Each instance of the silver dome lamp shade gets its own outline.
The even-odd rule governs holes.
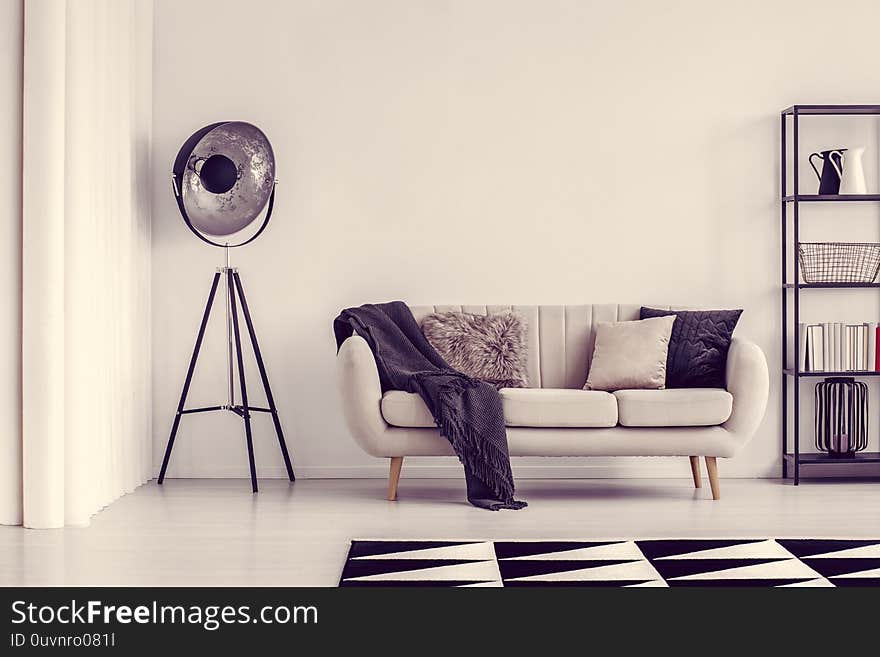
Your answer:
[[[216,246],[241,246],[255,239],[265,227],[270,217],[274,200],[276,162],[273,149],[266,135],[254,125],[239,121],[213,123],[197,131],[186,140],[176,156],[172,174],[175,196],[182,216],[187,225],[200,239]],[[255,234],[245,241],[232,245],[213,240],[238,233],[252,224],[269,204],[263,223]]]

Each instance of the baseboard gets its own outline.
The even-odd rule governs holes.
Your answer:
[[[665,462],[644,463],[637,466],[600,464],[592,465],[514,465],[514,474],[517,479],[627,479],[634,478],[691,479],[687,459],[664,459]],[[303,479],[387,479],[389,467],[385,459],[375,464],[352,466],[295,466],[296,477]],[[457,479],[462,477],[461,465],[453,464],[416,464],[408,465],[405,460],[401,478],[418,479]],[[180,472],[167,478],[247,478],[247,473],[239,468],[212,468],[198,472]],[[258,467],[258,477],[269,479],[284,479],[287,475],[283,466]],[[763,478],[760,474],[738,472],[735,468],[726,474],[722,465],[721,478]],[[780,475],[772,474],[766,476],[775,477]]]

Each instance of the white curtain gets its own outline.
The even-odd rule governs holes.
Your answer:
[[[37,528],[87,524],[94,513],[151,478],[150,319],[150,255],[149,158],[151,119],[152,0],[24,0],[23,41],[21,271],[21,417],[20,450],[3,448],[1,472],[18,472],[0,490],[0,520]]]

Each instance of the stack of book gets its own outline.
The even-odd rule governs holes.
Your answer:
[[[799,325],[799,366],[801,372],[812,372],[819,371],[836,372],[880,370],[880,361],[877,346],[880,335],[880,324],[872,323],[849,324],[839,322]]]

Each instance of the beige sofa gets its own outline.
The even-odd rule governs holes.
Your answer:
[[[431,312],[454,311],[481,314],[516,312],[528,323],[528,375],[531,388],[501,390],[511,456],[689,456],[695,487],[701,487],[699,457],[704,456],[714,500],[720,497],[716,457],[731,457],[752,437],[764,415],[768,397],[769,381],[765,356],[758,346],[735,335],[727,358],[726,389],[621,390],[614,393],[582,390],[589,369],[594,341],[594,327],[598,322],[637,320],[640,305],[605,304],[556,306],[424,306],[411,308],[418,322]],[[417,395],[399,391],[382,392],[376,365],[366,341],[354,335],[345,341],[338,352],[338,379],[346,423],[356,442],[371,456],[391,458],[388,499],[395,500],[403,456],[453,456],[450,444],[441,436],[426,406]]]

